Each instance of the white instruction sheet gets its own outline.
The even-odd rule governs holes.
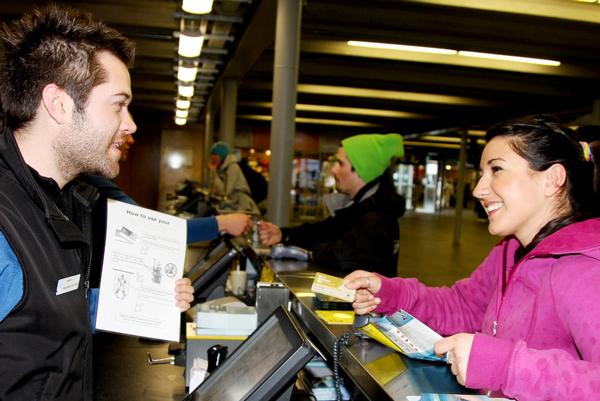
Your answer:
[[[97,329],[151,338],[173,341],[179,341],[181,311],[175,305],[175,281],[183,276],[186,247],[186,221],[180,218],[137,206],[109,199],[107,206],[107,231],[96,324]]]

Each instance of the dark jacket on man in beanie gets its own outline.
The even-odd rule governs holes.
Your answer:
[[[349,206],[335,211],[335,215],[315,223],[307,223],[294,228],[286,227],[282,229],[282,243],[297,246],[311,250],[313,260],[326,270],[334,272],[349,272],[359,268],[380,273],[389,277],[397,276],[397,258],[399,234],[398,218],[405,213],[405,199],[395,191],[389,168],[384,174],[368,183],[358,192]]]

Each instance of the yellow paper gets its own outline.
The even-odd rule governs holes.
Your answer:
[[[316,315],[328,324],[333,325],[352,325],[354,320],[354,311],[346,311],[324,310],[316,310],[315,313]]]
[[[380,330],[371,323],[359,328],[363,332],[370,337],[391,348],[403,354],[403,351],[395,344],[384,335],[382,334]]]

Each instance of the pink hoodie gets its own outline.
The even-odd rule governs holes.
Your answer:
[[[485,260],[468,278],[458,281],[452,287],[430,288],[414,279],[390,278],[382,277],[382,287],[377,296],[383,300],[376,311],[380,313],[392,313],[403,308],[444,336],[463,332],[476,332],[468,363],[466,383],[468,387],[495,391],[520,401],[539,400],[597,400],[600,396],[600,219],[592,219],[569,225],[546,238],[515,266],[514,254],[519,245],[515,238],[508,237],[495,246]]]

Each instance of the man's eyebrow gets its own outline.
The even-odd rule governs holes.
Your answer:
[[[128,100],[129,100],[133,97],[128,93],[124,92],[120,92],[113,95],[113,97],[123,97]]]

